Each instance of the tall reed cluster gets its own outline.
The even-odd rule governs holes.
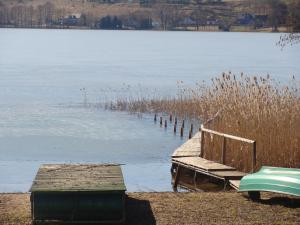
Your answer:
[[[178,94],[172,98],[136,99],[130,99],[132,101],[120,100],[114,103],[115,109],[123,110],[127,110],[131,112],[155,112],[172,114],[181,117],[195,120],[196,119],[205,124],[208,128],[222,132],[254,140],[257,142],[257,168],[263,165],[290,167],[300,167],[300,86],[294,77],[291,80],[285,87],[268,76],[264,77],[248,76],[242,74],[238,76],[228,73],[224,73],[221,77],[212,79],[210,85],[204,82],[196,84],[194,88],[184,88],[184,86],[180,81],[178,89]],[[234,141],[227,142],[227,164],[231,165],[241,170],[250,171],[251,167],[251,147]],[[211,149],[204,157],[215,160],[219,159],[222,141],[215,137],[211,136],[205,138],[210,141],[206,143],[206,149]]]

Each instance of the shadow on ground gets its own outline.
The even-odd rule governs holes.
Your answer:
[[[242,195],[250,201],[268,206],[280,206],[288,208],[295,209],[300,208],[300,198],[295,196],[288,196],[281,194],[274,193],[268,192],[263,192],[261,197],[259,199],[255,200],[250,198],[249,194],[243,193]]]
[[[148,225],[156,225],[156,221],[153,214],[150,204],[151,203],[147,200],[141,200],[130,197],[127,197],[126,210],[126,225],[141,225],[139,224]]]
[[[281,197],[273,197],[266,199],[262,199],[258,200],[258,203],[261,203],[267,205],[278,205],[283,206],[289,208],[300,208],[300,198],[287,197],[283,197],[279,196]]]
[[[151,203],[147,200],[143,200],[137,199],[130,197],[127,196],[126,203],[126,219],[125,223],[121,223],[120,225],[156,225],[156,221],[153,214],[150,204]],[[49,222],[51,223],[46,223],[48,225],[61,225],[61,223],[57,223]],[[79,223],[66,222],[68,223],[63,223],[69,225],[74,225]],[[45,224],[45,223],[35,223],[35,225]]]

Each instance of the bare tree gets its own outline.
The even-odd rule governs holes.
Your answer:
[[[300,31],[300,1],[298,0],[291,0],[288,5],[289,14],[289,18],[291,23],[290,25],[291,25],[294,32]]]
[[[33,27],[34,18],[34,14],[35,12],[33,6],[29,6],[28,9],[28,14],[29,18],[27,19],[29,19],[28,24],[30,27]]]
[[[268,20],[271,27],[272,25],[272,31],[278,31],[278,27],[280,24],[284,24],[288,13],[287,5],[281,0],[262,0],[258,2],[255,3],[267,9],[268,9]]]
[[[46,2],[43,7],[44,7],[44,14],[45,18],[44,19],[47,24],[50,24],[48,23],[52,22],[54,14],[54,12],[55,8],[53,3],[51,2]]]
[[[170,22],[171,12],[170,12],[171,10],[169,5],[165,4],[161,5],[157,5],[156,9],[155,7],[157,14],[158,12],[159,20],[160,18],[161,27],[163,30],[167,30]]]
[[[9,9],[6,7],[1,7],[0,10],[0,25],[8,25],[9,23]]]
[[[12,24],[16,27],[22,27],[24,24],[24,18],[25,10],[24,6],[20,5],[15,5],[17,6],[13,6],[10,11],[10,19]]]
[[[198,31],[200,25],[205,25],[207,21],[208,18],[215,18],[215,15],[212,10],[205,9],[204,7],[199,3],[203,1],[202,0],[198,0],[197,4],[194,10],[192,11],[191,16],[194,20],[196,23],[196,27]]]
[[[154,12],[155,11],[157,15],[160,20],[162,30],[167,30],[176,27],[177,24],[180,19],[182,19],[183,15],[183,11],[181,10],[181,6],[175,4],[161,3],[156,5],[154,8]]]

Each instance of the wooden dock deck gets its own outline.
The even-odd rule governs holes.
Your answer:
[[[193,137],[177,149],[174,152],[172,156],[172,166],[171,171],[173,179],[173,187],[176,192],[178,184],[179,185],[184,187],[184,184],[180,184],[181,182],[181,176],[182,168],[193,172],[194,174],[193,181],[194,179],[194,186],[196,187],[195,183],[198,175],[205,176],[223,182],[225,188],[229,185],[237,190],[239,181],[246,173],[238,171],[235,168],[225,165],[226,142],[225,138],[229,138],[249,143],[254,144],[253,151],[253,157],[256,157],[256,151],[255,141],[250,140],[220,133],[215,131],[209,130],[202,127],[201,132],[196,133]],[[204,153],[203,145],[203,141],[204,137],[203,132],[207,132],[216,135],[222,136],[224,139],[223,145],[222,156],[223,162],[221,163],[208,160],[203,158],[203,151]],[[253,167],[255,164],[255,158],[253,158]]]
[[[200,140],[201,142],[200,132],[198,132],[190,139],[181,146],[175,150],[172,156],[172,158],[183,157],[194,157],[192,156],[198,157],[200,154]]]

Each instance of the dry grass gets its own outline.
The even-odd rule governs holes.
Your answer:
[[[295,198],[292,199],[284,196],[265,194],[260,202],[253,202],[237,193],[228,193],[223,192],[219,193],[128,193],[128,197],[126,207],[127,220],[125,224],[132,225],[179,225],[222,224],[299,224],[300,220],[299,199]],[[0,194],[0,225],[27,225],[31,224],[30,206],[29,194]]]
[[[152,112],[166,114],[173,114],[180,118],[185,118],[190,120],[207,121],[206,127],[222,132],[251,139],[257,141],[257,150],[258,168],[262,165],[290,167],[299,167],[300,163],[300,84],[293,78],[287,86],[280,85],[269,77],[250,77],[242,74],[238,76],[230,74],[224,74],[219,78],[212,79],[212,84],[203,83],[199,83],[193,88],[184,88],[183,84],[179,82],[178,91],[178,95],[173,98],[155,98],[151,99],[141,98],[131,99],[130,101],[121,99],[112,104],[114,109],[123,110],[127,110],[131,112]],[[250,171],[251,167],[251,150],[250,146],[231,141],[227,142],[227,164],[234,166],[239,169],[245,171]],[[206,144],[212,150],[207,152],[205,157],[211,159],[220,159],[221,147],[221,139],[211,136]]]
[[[15,5],[25,4],[27,6],[32,6],[35,8],[39,6],[39,5],[43,5],[49,2],[53,3],[57,9],[62,9],[66,15],[76,13],[83,13],[88,15],[94,18],[100,18],[109,15],[114,15],[118,16],[123,15],[128,15],[139,11],[145,13],[149,12],[149,9],[140,7],[139,3],[127,4],[122,3],[114,4],[99,4],[95,2],[84,1],[64,0],[25,0],[21,1],[17,0],[12,0],[10,1],[3,1],[4,5],[11,7]]]
[[[30,204],[29,195],[27,194],[1,194],[0,197],[0,224],[3,225],[30,225],[31,223]]]

